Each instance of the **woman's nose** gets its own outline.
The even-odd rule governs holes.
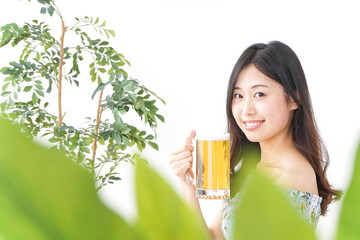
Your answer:
[[[248,99],[244,101],[243,110],[243,114],[246,116],[250,116],[255,114],[256,113],[253,102],[251,99]]]

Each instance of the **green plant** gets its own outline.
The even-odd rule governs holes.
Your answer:
[[[85,170],[54,149],[47,149],[36,144],[29,139],[7,120],[0,119],[0,203],[2,210],[0,217],[0,239],[7,239],[35,240],[48,239],[77,239],[125,239],[129,240],[158,239],[207,239],[207,234],[204,227],[199,220],[199,216],[191,211],[163,179],[152,170],[137,156],[138,161],[136,179],[136,185],[138,200],[138,210],[139,216],[136,223],[128,223],[104,206],[96,194],[91,175]]]
[[[29,139],[7,120],[0,119],[0,205],[2,209],[0,217],[0,235],[2,239],[67,239],[155,239],[159,240],[176,239],[210,239],[204,225],[200,222],[198,214],[192,211],[160,176],[142,161],[138,161],[136,169],[136,191],[138,206],[138,219],[133,223],[128,223],[112,212],[99,200],[93,185],[91,175],[86,171],[54,149],[47,149],[36,144]],[[315,239],[314,234],[296,217],[282,194],[267,180],[261,174],[256,174],[244,194],[244,201],[238,213],[235,239],[273,239],[280,240],[297,239]],[[360,172],[360,145],[359,145],[355,161],[355,168],[350,187],[345,195],[337,239],[358,239],[360,235],[358,216],[360,209],[357,204],[360,196],[358,177]],[[266,203],[262,206],[259,202]]]
[[[337,239],[355,240],[360,238],[360,223],[359,219],[360,213],[360,206],[359,208],[360,199],[360,143],[359,145],[356,154],[353,169],[352,178],[348,189],[344,195],[341,214],[340,215],[338,226]]]
[[[87,168],[92,174],[99,189],[106,184],[121,179],[116,172],[117,166],[124,161],[133,163],[133,155],[126,150],[135,145],[140,152],[148,145],[158,151],[158,145],[153,141],[157,135],[150,134],[124,121],[125,115],[133,110],[145,124],[155,131],[159,120],[164,122],[164,117],[158,113],[157,100],[165,104],[163,100],[135,79],[128,76],[125,67],[130,65],[129,61],[120,53],[113,48],[107,40],[91,37],[90,30],[94,29],[96,33],[109,38],[115,36],[115,32],[106,28],[106,21],[101,21],[97,18],[86,17],[82,18],[75,18],[75,24],[70,27],[66,27],[61,13],[54,0],[37,0],[42,6],[40,13],[47,13],[51,16],[56,15],[60,18],[62,25],[60,41],[54,38],[49,27],[46,23],[35,20],[22,26],[12,23],[4,25],[0,29],[1,33],[0,48],[10,44],[14,47],[23,49],[18,61],[12,61],[9,66],[1,68],[0,72],[6,76],[3,82],[1,95],[4,100],[1,104],[2,117],[18,123],[32,138],[40,136],[47,139],[50,144],[57,148],[67,156]],[[95,119],[89,118],[86,126],[78,128],[64,122],[65,113],[62,108],[63,79],[73,86],[80,86],[80,78],[87,79],[95,84],[92,98],[98,95],[97,113]],[[57,86],[57,115],[48,111],[49,100],[54,86]],[[71,41],[74,45],[68,47],[63,39],[71,33],[73,37]],[[112,119],[102,119],[102,115],[107,112],[112,115]],[[102,154],[97,153],[99,143],[105,149]],[[88,64],[88,70],[83,69],[83,64]],[[64,72],[63,66],[67,66],[68,71]],[[109,94],[105,96],[106,90]],[[89,71],[89,75],[84,74]]]

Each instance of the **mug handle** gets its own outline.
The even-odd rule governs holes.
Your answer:
[[[185,175],[185,182],[189,185],[195,185],[195,180],[192,176],[191,178],[190,172],[190,168],[189,171],[188,169]]]
[[[188,169],[185,175],[185,182],[189,185],[195,185],[195,180],[191,175],[190,173],[191,169]],[[196,139],[194,138],[189,137],[188,139],[187,137],[186,145],[190,146],[194,146],[192,144],[193,139],[194,140]],[[192,160],[195,161],[197,160]],[[193,163],[194,165],[194,162]]]

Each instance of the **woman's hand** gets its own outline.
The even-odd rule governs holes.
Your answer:
[[[185,177],[187,173],[188,170],[189,172],[191,177],[194,178],[194,175],[192,170],[191,170],[193,162],[193,157],[192,152],[194,151],[194,147],[192,145],[192,139],[195,137],[196,133],[193,129],[190,133],[189,137],[188,137],[185,145],[180,147],[172,152],[169,156],[170,164],[171,168],[172,168],[175,175],[180,179],[181,183],[186,183]]]

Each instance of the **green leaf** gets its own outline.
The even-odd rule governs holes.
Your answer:
[[[95,82],[97,78],[97,74],[93,74],[91,77],[91,81],[94,82]]]
[[[12,62],[9,64],[21,70],[23,70],[24,69],[22,65],[16,62]]]
[[[155,114],[158,119],[160,119],[161,122],[165,122],[165,120],[163,116],[159,114]]]
[[[26,68],[27,69],[31,69],[31,64],[28,62],[24,62],[24,64]]]
[[[131,102],[134,103],[136,102],[136,96],[134,94],[130,93],[128,93],[128,96]]]
[[[1,112],[4,112],[7,106],[7,103],[5,102],[1,103],[0,106]]]
[[[109,179],[116,180],[121,180],[121,178],[116,176],[112,176],[110,177],[109,178]]]
[[[47,10],[47,8],[46,7],[42,7],[40,11],[41,14],[46,14]]]
[[[13,94],[14,99],[17,100],[18,99],[18,95],[17,92],[14,91]]]
[[[51,6],[49,7],[48,8],[48,12],[50,16],[53,16],[53,14],[55,10],[56,9],[52,6]]]
[[[103,138],[99,138],[98,141],[98,142],[100,145],[104,145],[105,143]]]
[[[106,41],[104,41],[99,44],[100,46],[103,45],[108,45],[110,43]]]
[[[2,73],[6,75],[9,74],[13,74],[15,71],[10,68],[6,68]]]
[[[149,135],[144,139],[147,140],[153,140],[154,138],[154,136],[150,134],[151,135]]]
[[[45,89],[41,86],[43,85],[37,84],[36,84],[35,87],[40,90],[41,90]]]
[[[121,145],[122,142],[120,134],[117,132],[113,132],[113,137],[118,145]]]
[[[9,91],[5,91],[7,92],[2,92],[1,95],[2,97],[6,97],[12,93]]]
[[[10,83],[9,81],[8,83],[4,84],[2,88],[2,92],[6,91]]]
[[[122,138],[125,146],[130,146],[131,145],[130,142],[126,136],[123,136]]]
[[[51,143],[55,143],[59,142],[60,139],[58,138],[50,138],[48,141]]]
[[[38,101],[38,97],[36,93],[34,92],[33,91],[32,97],[32,101],[34,105],[36,105]]]
[[[48,4],[49,4],[49,0],[39,0],[37,1],[41,4],[45,4],[43,5]]]
[[[106,71],[106,69],[102,68],[98,68],[98,69],[101,73],[105,73]]]
[[[143,159],[142,159],[137,155],[135,155],[136,163],[136,187],[138,210],[138,214],[139,216],[137,225],[146,235],[147,239],[151,240],[168,239],[176,239],[180,240],[185,239],[195,239],[200,240],[211,239],[205,224],[201,223],[199,214],[195,213],[189,206],[182,201],[177,193],[169,186],[167,182],[163,179],[152,169],[145,164]]]
[[[89,154],[90,153],[90,149],[86,147],[81,147],[81,150],[84,152]]]
[[[255,171],[251,176],[249,184],[247,184],[245,191],[241,192],[242,198],[239,206],[236,212],[234,231],[234,239],[265,239],[269,240],[288,239],[300,240],[305,239],[316,239],[314,231],[311,226],[304,222],[302,218],[296,214],[285,195],[280,189],[271,183],[271,180],[262,175],[261,172]],[[266,200],[264,202],[264,196],[266,196]],[[259,230],[259,226],[261,226],[261,231]]]
[[[11,97],[8,98],[8,103],[10,106],[14,106],[14,103]]]
[[[34,239],[38,240],[53,239],[66,239],[70,240],[85,239],[93,240],[104,239],[144,239],[120,217],[106,207],[99,198],[95,190],[93,179],[89,172],[71,160],[67,159],[55,149],[47,149],[36,144],[22,133],[18,128],[7,121],[0,119],[0,153],[0,204],[1,208],[0,221],[2,239]],[[18,150],[21,145],[21,151]]]
[[[8,67],[2,67],[0,70],[1,73],[10,68]]]
[[[109,34],[107,30],[104,30],[105,33],[108,39],[109,39]]]
[[[94,75],[96,70],[95,68],[91,68],[90,73],[90,75]]]
[[[35,91],[39,96],[44,97],[44,92],[40,90],[38,90],[36,89]]]
[[[360,235],[360,223],[358,219],[360,215],[360,210],[359,206],[360,198],[360,143],[359,143],[355,158],[353,169],[352,179],[349,186],[347,191],[344,196],[344,199],[342,204],[342,208],[339,220],[337,235],[337,239],[341,240],[344,239],[358,239]]]
[[[94,24],[97,24],[99,21],[99,17],[97,17]]]
[[[40,61],[40,55],[38,51],[36,54],[35,60],[36,59],[38,61]]]
[[[93,93],[93,96],[92,94],[91,99],[93,99],[98,91],[104,90],[104,89],[106,85],[107,84],[101,83],[100,83]]]
[[[159,149],[158,145],[154,142],[149,141],[148,144],[153,148],[156,150],[160,150]]]
[[[112,30],[107,30],[107,32],[109,32],[114,38],[115,36],[115,32]]]

